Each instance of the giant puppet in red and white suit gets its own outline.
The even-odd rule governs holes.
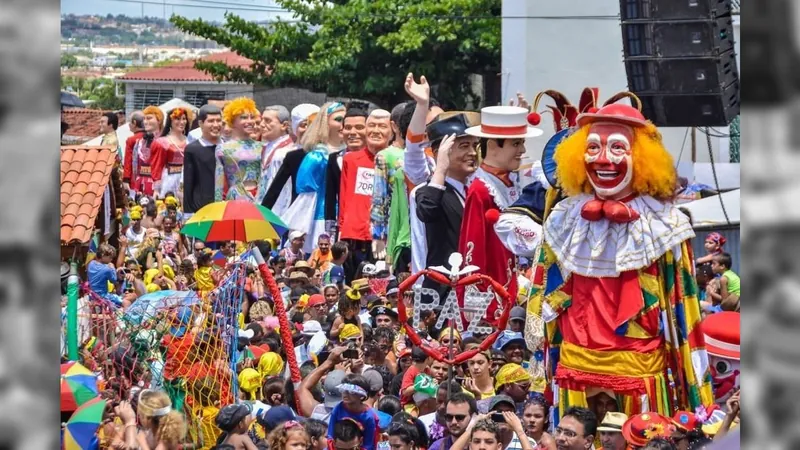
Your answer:
[[[467,190],[459,239],[459,253],[465,256],[465,264],[477,266],[481,272],[501,284],[514,299],[517,294],[517,267],[515,255],[507,250],[494,231],[492,222],[486,220],[486,213],[495,210],[502,210],[512,205],[519,197],[521,189],[518,183],[518,170],[525,152],[525,139],[540,136],[544,132],[527,124],[528,109],[511,106],[494,106],[481,109],[481,124],[467,129],[466,134],[479,137],[482,161]],[[496,322],[503,312],[501,301],[497,296],[497,300],[488,305],[485,316],[490,323]],[[459,289],[459,296],[463,307],[463,289]]]
[[[577,128],[555,148],[556,180],[565,197],[552,208],[542,227],[531,220],[516,225],[543,239],[538,269],[544,276],[538,297],[542,317],[547,324],[546,361],[550,390],[559,415],[569,406],[587,406],[586,392],[600,390],[615,393],[620,410],[629,415],[651,410],[670,417],[677,409],[690,410],[714,404],[707,354],[700,326],[700,314],[690,240],[695,235],[687,217],[672,204],[676,178],[673,160],[664,147],[658,129],[641,115],[639,100],[631,94],[616,95],[600,109],[593,108],[577,117]],[[614,102],[629,96],[639,109]]]

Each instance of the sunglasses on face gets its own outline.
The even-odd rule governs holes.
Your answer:
[[[555,434],[556,436],[560,435],[564,435],[566,437],[570,439],[577,437],[577,433],[571,430],[566,429],[559,427],[558,426],[555,430]]]
[[[447,422],[450,422],[454,420],[460,422],[466,419],[467,416],[462,414],[445,414],[445,418]]]

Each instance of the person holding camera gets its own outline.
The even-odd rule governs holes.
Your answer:
[[[536,445],[535,441],[525,435],[522,423],[515,413],[515,406],[513,401],[510,397],[503,395],[494,396],[488,415],[476,415],[465,431],[448,450],[464,450],[468,447],[472,450],[533,450]]]

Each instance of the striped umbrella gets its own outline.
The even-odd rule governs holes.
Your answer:
[[[61,399],[61,412],[75,411],[78,407],[92,399],[98,396],[98,392],[97,379],[95,374],[79,363],[73,361],[61,364],[61,379],[60,383]]]
[[[288,226],[275,214],[267,208],[246,200],[232,200],[212,203],[202,208],[193,215],[180,230],[182,234],[207,242],[228,241],[232,240],[244,242],[271,239],[281,239],[282,235],[288,230]]]
[[[99,397],[96,397],[80,406],[73,414],[67,422],[64,431],[63,441],[64,445],[64,450],[86,450],[98,448],[98,443],[96,435],[99,428],[103,420],[104,412],[108,401]]]

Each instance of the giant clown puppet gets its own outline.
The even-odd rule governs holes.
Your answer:
[[[546,325],[545,356],[549,392],[559,415],[570,406],[587,406],[587,392],[600,391],[613,394],[621,411],[629,415],[651,410],[670,417],[677,410],[692,410],[713,404],[708,359],[699,325],[700,316],[690,239],[695,235],[689,221],[672,203],[677,177],[671,157],[663,145],[658,129],[641,115],[639,99],[629,93],[617,94],[599,110],[593,107],[577,116],[576,127],[555,147],[556,179],[564,198],[553,206],[542,226],[531,220],[514,222],[531,236],[538,236],[541,244],[538,267],[541,287],[532,303],[537,306]],[[639,108],[615,102],[628,96]]]

